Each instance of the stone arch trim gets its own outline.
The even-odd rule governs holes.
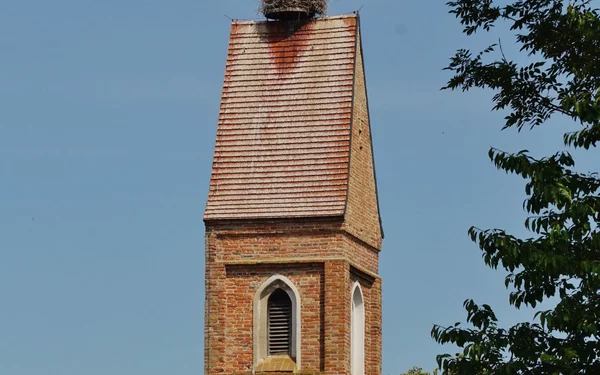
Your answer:
[[[266,336],[267,316],[267,302],[270,295],[279,288],[287,293],[292,303],[292,351],[297,370],[301,370],[301,304],[300,293],[291,280],[284,276],[277,274],[264,281],[255,293],[253,304],[253,345],[254,369],[260,361],[267,357],[267,340]]]

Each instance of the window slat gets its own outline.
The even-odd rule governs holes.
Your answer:
[[[268,302],[268,349],[269,355],[279,355],[286,354],[290,355],[291,347],[291,331],[292,327],[291,312],[291,301],[287,293],[280,289],[270,295]]]

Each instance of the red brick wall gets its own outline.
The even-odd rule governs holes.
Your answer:
[[[251,371],[253,363],[253,301],[258,288],[269,278],[275,274],[280,274],[291,280],[298,290],[301,297],[302,347],[302,368],[321,370],[322,366],[323,353],[321,344],[323,335],[321,331],[323,310],[322,302],[323,274],[323,264],[314,263],[300,264],[258,265],[254,266],[240,265],[226,266],[226,275],[224,299],[226,319],[228,323],[225,341],[224,367],[228,373],[236,373],[240,371]]]
[[[378,252],[345,232],[342,219],[334,220],[277,222],[273,221],[213,223],[207,224],[206,265],[207,274],[205,347],[206,363],[205,374],[251,374],[253,363],[253,300],[258,287],[274,274],[280,274],[290,279],[300,293],[301,303],[302,335],[301,350],[303,372],[341,375],[350,373],[350,324],[351,288],[354,280],[361,278],[365,295],[366,307],[367,374],[378,375],[377,367],[370,364],[380,362],[380,349],[371,335],[372,327],[379,326],[377,309],[378,297],[371,291],[378,267]]]
[[[381,291],[381,279],[375,278],[365,275],[358,270],[351,268],[351,281],[347,287],[351,294],[353,291],[354,284],[357,280],[360,283],[363,294],[365,309],[365,370],[367,375],[374,374],[381,374],[381,362],[382,340],[381,333],[381,304],[382,300]]]
[[[360,38],[360,32],[358,31],[358,41],[355,72],[354,101],[349,182],[348,202],[346,210],[347,230],[355,236],[377,249],[381,249],[382,243],[382,233],[379,215],[371,135],[367,96]]]
[[[282,259],[307,258],[329,258],[346,257],[353,263],[370,272],[378,273],[378,250],[361,241],[345,231],[345,227],[341,221],[314,221],[310,222],[295,221],[291,222],[249,222],[244,224],[224,223],[213,227],[219,234],[214,246],[227,251],[220,251],[215,254],[215,260],[222,262],[258,261],[271,259],[275,256]]]
[[[343,233],[342,238],[343,245],[342,247],[344,256],[348,258],[352,263],[371,273],[378,273],[379,255],[379,250],[375,249],[350,235]]]
[[[325,311],[325,374],[349,374],[350,367],[350,295],[346,286],[350,281],[349,266],[347,262],[341,261],[331,261],[326,263],[325,268],[325,301],[324,305]]]

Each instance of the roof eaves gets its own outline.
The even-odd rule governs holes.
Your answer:
[[[307,216],[294,216],[292,215],[288,216],[266,217],[260,217],[244,216],[243,218],[237,217],[204,217],[203,220],[205,223],[218,222],[239,222],[258,221],[262,222],[267,221],[284,221],[297,220],[324,219],[337,220],[335,219],[343,220],[345,215],[341,214],[335,215],[328,214],[326,215],[316,215],[318,214]]]

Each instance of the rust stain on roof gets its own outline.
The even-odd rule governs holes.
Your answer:
[[[356,15],[291,22],[234,22],[231,31],[209,196],[204,220],[344,216],[348,183],[354,69],[356,54],[357,26]]]
[[[275,65],[280,73],[287,73],[293,70],[297,65],[300,55],[306,51],[310,39],[306,36],[311,34],[313,22],[309,21],[287,22],[270,22],[266,24],[267,33],[265,38],[271,54],[271,60]]]

